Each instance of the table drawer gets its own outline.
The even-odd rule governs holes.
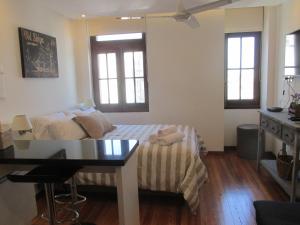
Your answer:
[[[292,129],[288,127],[285,127],[285,125],[282,129],[282,139],[286,144],[293,145],[295,140],[294,141],[295,137],[295,131]]]
[[[261,117],[261,121],[260,126],[264,129],[265,129],[269,132],[279,137],[281,137],[281,124],[278,122],[274,120],[273,120],[270,118],[262,115]]]
[[[271,133],[277,136],[281,137],[281,124],[273,120],[269,119],[268,121],[268,125],[267,130]]]

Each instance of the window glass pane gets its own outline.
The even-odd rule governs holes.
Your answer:
[[[228,59],[228,68],[240,68],[240,38],[228,38],[228,51],[227,55]]]
[[[125,77],[133,77],[134,74],[133,69],[133,52],[125,52],[124,55],[124,61],[125,73]]]
[[[98,69],[99,73],[98,77],[104,79],[102,78],[107,78],[107,67],[106,54],[98,54]]]
[[[108,41],[125,40],[129,40],[142,39],[142,33],[131,33],[127,34],[122,34],[106,35],[102,35],[96,36],[96,41],[100,41],[98,42],[104,41]]]
[[[100,100],[101,104],[107,104],[109,103],[108,86],[107,80],[99,80],[100,96]]]
[[[254,69],[249,69],[245,70],[242,70],[241,77],[241,99],[244,100],[250,100],[254,99]]]
[[[240,70],[228,70],[227,77],[227,99],[230,100],[239,100],[240,98]]]
[[[110,103],[113,104],[118,104],[118,88],[117,79],[110,79],[109,82],[109,91]]]
[[[285,68],[285,74],[283,75],[289,76],[296,75],[296,68]]]
[[[135,73],[135,77],[142,77],[144,76],[143,59],[143,52],[141,51],[137,52],[134,52],[134,61]]]
[[[137,78],[136,81],[136,103],[145,103],[145,99],[144,86],[144,79],[142,78]]]
[[[128,79],[126,79],[126,103],[135,103],[135,94],[134,83],[134,79],[130,78]]]
[[[255,38],[253,37],[245,37],[243,38],[242,39],[242,68],[254,68],[255,50]]]
[[[109,53],[107,54],[108,70],[108,74],[109,78],[116,78],[117,76],[116,61],[116,53]]]
[[[295,65],[295,35],[287,35],[286,37],[286,41],[285,58],[285,66],[290,67],[294,67]]]

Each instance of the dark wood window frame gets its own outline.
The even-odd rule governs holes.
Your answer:
[[[241,32],[237,33],[226,33],[225,36],[225,77],[224,100],[224,108],[227,109],[259,109],[260,107],[260,86],[261,54],[261,32]],[[232,38],[233,37],[255,37],[255,48],[254,71],[254,99],[252,100],[228,100],[227,97],[227,84],[228,62],[228,38]],[[240,66],[239,70],[245,69],[247,69]],[[242,44],[241,47],[242,49]],[[242,54],[241,57],[242,59]],[[240,75],[241,77],[241,72]]]
[[[142,39],[127,40],[107,41],[97,41],[95,36],[90,37],[91,49],[91,58],[93,81],[93,88],[94,96],[96,107],[100,110],[104,112],[149,112],[148,80],[147,77],[147,69],[146,46],[145,33],[142,34]],[[126,103],[125,77],[123,53],[127,51],[143,51],[144,66],[144,83],[145,103]],[[98,68],[97,55],[101,53],[108,53],[111,52],[116,52],[117,62],[118,95],[119,99],[119,104],[100,104],[100,94],[98,72]]]

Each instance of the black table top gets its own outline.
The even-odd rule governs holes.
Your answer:
[[[4,150],[0,150],[0,164],[11,164],[34,165],[80,166],[123,166],[137,148],[139,143],[137,140],[90,140],[76,140],[72,141],[62,140],[44,140],[22,141],[14,141],[14,145]]]

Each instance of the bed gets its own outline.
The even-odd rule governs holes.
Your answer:
[[[182,193],[192,212],[195,213],[199,205],[199,192],[208,177],[206,168],[200,157],[200,151],[206,150],[203,141],[194,128],[180,125],[176,126],[177,130],[184,134],[183,140],[168,146],[150,143],[149,136],[156,133],[160,129],[171,126],[167,125],[151,124],[153,125],[117,125],[116,129],[109,129],[101,139],[135,139],[139,140],[140,144],[137,151],[138,157],[138,180],[139,188],[145,190],[178,193]],[[61,112],[45,116],[33,118],[31,119],[33,126],[34,139],[57,139],[74,140],[88,138],[86,129],[78,123],[77,119],[82,115],[82,112],[75,111],[65,113]],[[114,174],[104,173],[82,173],[78,173],[78,184],[85,185],[110,186],[115,186],[115,179]],[[99,119],[93,121],[100,124],[105,123],[109,127],[113,128],[113,126],[105,117],[103,113],[92,109],[88,112],[84,111],[84,118],[88,117],[98,115]]]
[[[158,144],[151,144],[148,140],[149,135],[155,133],[162,128],[167,127],[167,125],[118,125],[115,130],[106,134],[102,139],[137,139],[141,142],[138,148],[138,183],[140,189],[155,191],[161,191],[177,193],[182,193],[192,212],[195,212],[199,205],[199,192],[202,185],[204,184],[208,177],[206,168],[200,157],[200,151],[205,149],[202,139],[197,134],[196,129],[186,126],[177,126],[178,130],[185,134],[185,136],[182,142],[173,144],[169,146],[161,146]],[[78,173],[78,181],[79,185],[88,185],[115,186],[115,179],[114,174],[90,173]]]

